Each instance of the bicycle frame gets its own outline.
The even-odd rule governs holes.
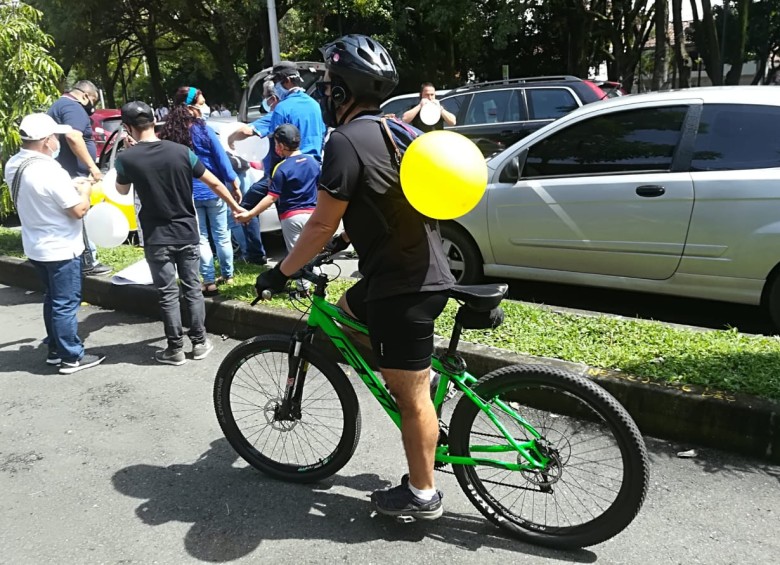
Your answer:
[[[435,460],[439,462],[461,465],[484,465],[512,471],[539,470],[546,468],[551,460],[540,451],[538,441],[543,441],[542,436],[506,403],[496,398],[492,404],[479,397],[470,387],[478,380],[464,369],[458,372],[450,370],[440,357],[434,356],[432,363],[433,368],[440,376],[433,402],[437,412],[444,401],[450,381],[485,413],[506,440],[508,445],[470,445],[470,452],[487,453],[515,452],[519,454],[518,464],[481,457],[451,455],[447,444],[437,447]],[[315,292],[312,298],[312,307],[307,320],[308,335],[312,337],[317,329],[322,330],[342,355],[346,363],[352,367],[394,423],[400,428],[401,417],[397,404],[383,383],[337,324],[343,325],[368,336],[368,327],[345,314],[343,310]],[[523,442],[517,442],[498,419],[494,412],[496,408],[514,420],[529,432],[533,439]],[[291,366],[287,398],[294,397],[300,400],[302,383],[293,388],[300,372],[299,368]]]

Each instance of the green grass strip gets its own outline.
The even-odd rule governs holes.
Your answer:
[[[466,331],[463,336],[466,341],[507,349],[517,353],[562,359],[605,369],[617,369],[629,374],[672,385],[692,384],[723,392],[751,394],[780,401],[780,338],[740,334],[737,329],[697,331],[671,326],[654,321],[621,319],[608,316],[586,316],[556,312],[548,308],[522,302],[504,301],[505,323],[495,331]],[[219,287],[222,296],[248,302],[254,298],[254,280],[264,268],[239,262],[235,265],[235,285]],[[142,258],[142,249],[126,246],[113,249],[100,249],[100,260],[118,270]],[[0,228],[0,255],[23,256],[19,232]],[[452,300],[436,324],[437,334],[448,336],[458,305]],[[329,284],[330,295],[335,299],[351,285],[353,281],[342,279]],[[272,299],[270,306],[293,309],[293,305],[283,295]]]

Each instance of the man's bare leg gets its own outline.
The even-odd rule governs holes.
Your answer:
[[[409,468],[410,484],[420,490],[434,489],[434,469],[435,451],[439,434],[438,419],[430,397],[429,368],[421,371],[410,371],[382,368],[381,372],[391,393],[395,397],[401,413],[401,433]]]

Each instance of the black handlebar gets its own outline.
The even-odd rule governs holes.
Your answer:
[[[313,269],[321,266],[325,264],[332,264],[335,253],[329,253],[325,252],[316,256],[306,265],[288,278],[293,279],[304,279],[316,285],[316,291],[319,291],[321,286],[324,288],[324,284],[329,281],[326,275],[314,273]],[[251,302],[251,306],[255,306],[260,300],[269,300],[275,294],[281,293],[274,293],[266,289]]]

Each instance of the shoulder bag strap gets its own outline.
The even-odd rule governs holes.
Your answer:
[[[35,156],[31,156],[23,161],[17,170],[12,182],[11,191],[11,197],[15,207],[17,205],[18,195],[24,170],[35,161],[39,161],[44,159],[43,157]]]

